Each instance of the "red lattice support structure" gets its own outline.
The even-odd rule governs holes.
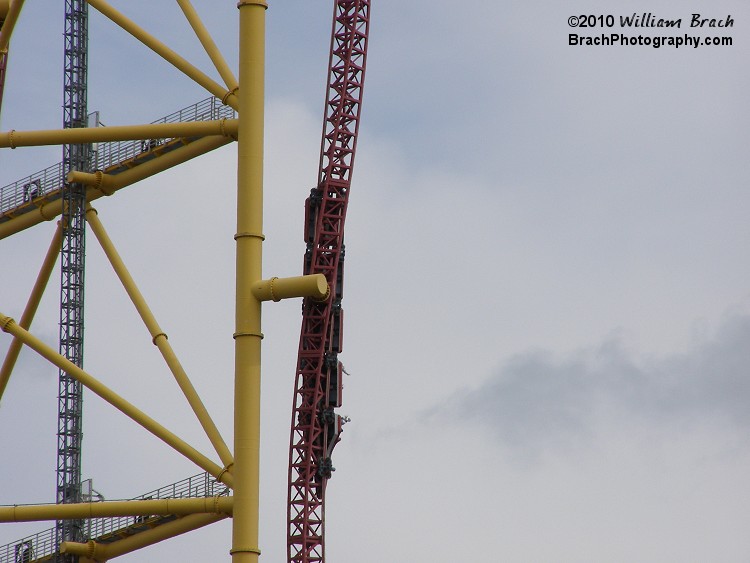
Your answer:
[[[343,313],[341,306],[343,282],[343,246],[344,226],[358,133],[370,17],[370,0],[336,0],[335,4],[318,184],[306,201],[305,238],[307,245],[304,266],[305,274],[323,273],[327,279],[332,292],[324,302],[305,299],[296,373],[289,462],[288,562],[305,563],[324,561],[325,489],[332,472],[331,453],[340,436],[343,418],[333,410],[341,405],[341,364],[337,359],[342,347]]]
[[[6,71],[8,58],[8,54],[7,50],[5,51],[0,51],[0,116],[2,112],[2,104],[4,91],[4,87],[6,75]]]

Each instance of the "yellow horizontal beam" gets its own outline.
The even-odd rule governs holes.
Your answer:
[[[88,3],[103,15],[108,18],[163,58],[227,105],[238,111],[238,103],[237,96],[232,92],[224,88],[182,57],[103,0],[88,0]]]
[[[177,515],[177,516],[200,513],[223,514],[231,515],[233,510],[233,496],[217,496],[213,497],[113,501],[61,504],[19,505],[4,507],[0,507],[0,522],[21,522],[72,519],[81,519],[122,516]]]
[[[11,318],[0,313],[0,329],[14,336],[27,346],[59,368],[158,438],[201,468],[208,472],[217,479],[231,487],[233,483],[232,475],[152,418],[110,389],[105,385],[21,327]]]
[[[156,157],[131,169],[111,177],[117,179],[107,183],[108,175],[101,175],[104,180],[98,186],[97,179],[100,175],[88,174],[94,181],[88,182],[78,179],[70,181],[84,183],[90,186],[86,192],[86,200],[90,202],[106,195],[111,195],[115,191],[216,149],[232,141],[226,137],[214,136],[200,139],[182,147]],[[62,213],[62,198],[48,203],[43,202],[39,207],[33,210],[19,215],[8,221],[0,223],[0,240],[26,229],[43,222],[52,220]]]
[[[275,277],[265,280],[261,280],[256,282],[251,286],[251,290],[254,296],[261,301],[279,301],[282,299],[300,297],[311,297],[318,300],[325,300],[330,293],[327,281],[323,274],[313,274],[301,276],[282,278]]]
[[[223,119],[219,120],[124,126],[114,126],[90,128],[71,128],[59,130],[20,131],[12,130],[0,134],[0,148],[12,148],[34,146],[74,144],[164,138],[202,137],[215,135],[236,138],[238,123],[236,119]]]
[[[219,521],[227,517],[225,514],[190,514],[143,531],[128,537],[105,544],[99,543],[92,540],[87,543],[63,542],[59,545],[61,553],[76,555],[96,561],[106,561],[130,553],[135,550],[155,544],[159,542],[200,528]]]

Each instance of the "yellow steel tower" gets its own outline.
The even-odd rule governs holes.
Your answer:
[[[0,188],[0,239],[63,215],[65,202],[61,188],[66,181],[84,186],[85,218],[210,441],[215,452],[203,453],[28,331],[59,252],[62,227],[57,228],[22,316],[18,321],[0,313],[0,328],[13,338],[0,371],[0,399],[6,387],[22,345],[28,347],[200,467],[213,479],[182,498],[158,494],[136,500],[0,507],[0,522],[103,518],[129,518],[121,530],[90,534],[87,543],[65,542],[45,552],[31,541],[14,546],[14,553],[0,553],[0,560],[49,561],[57,553],[77,555],[82,562],[104,561],[230,516],[233,520],[231,556],[233,562],[258,562],[261,341],[261,302],[296,297],[326,298],[331,293],[323,274],[264,279],[261,269],[263,234],[263,173],[265,18],[268,6],[266,0],[240,0],[238,4],[240,41],[239,76],[237,80],[189,0],[176,0],[224,83],[218,83],[103,0],[88,0],[88,4],[184,73],[211,94],[211,98],[153,124],[40,131],[7,131],[0,134],[0,150],[28,146],[100,143],[91,171],[74,169],[63,178],[51,168]],[[234,452],[228,447],[109,237],[91,202],[222,146],[234,140],[238,147],[237,189],[235,347]],[[0,53],[5,51],[24,0],[0,0]],[[149,526],[137,526],[148,519]],[[0,303],[0,312],[9,305]]]

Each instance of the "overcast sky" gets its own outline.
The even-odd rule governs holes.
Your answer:
[[[539,561],[582,562],[747,561],[750,550],[750,382],[750,288],[748,176],[750,7],[745,1],[629,3],[611,1],[482,3],[375,0],[363,117],[346,230],[345,343],[341,357],[348,371],[342,413],[353,418],[336,449],[327,502],[327,556],[329,563]],[[232,435],[235,149],[234,144],[95,203],[108,231],[229,443]],[[331,13],[330,1],[268,1],[264,276],[301,273],[303,202],[316,180]],[[210,447],[92,236],[88,236],[85,368],[206,453]],[[148,122],[208,96],[205,92],[91,9],[89,107],[108,125]],[[25,351],[0,406],[0,504],[54,501],[57,370]],[[262,489],[261,549],[266,562],[284,561],[288,436],[300,320],[299,301],[264,306]],[[84,474],[106,498],[129,498],[200,471],[89,393],[84,401]],[[61,124],[63,3],[27,1],[13,41],[0,130],[57,128]],[[0,242],[0,311],[18,319],[55,226],[44,224]],[[636,37],[731,36],[731,47],[569,46],[569,33],[600,36],[603,29],[569,28],[568,17],[591,13],[615,16],[614,32]],[[211,68],[175,3],[113,0],[114,4],[206,71]],[[124,558],[130,562],[229,560],[230,524],[225,522]],[[193,0],[232,66],[236,68],[237,12],[234,1]],[[0,150],[0,186],[60,161],[60,148]],[[59,272],[57,271],[32,330],[56,348]],[[645,13],[682,22],[681,29],[621,29],[619,17]],[[46,526],[32,524],[0,526],[0,545]],[[690,29],[693,12],[704,18],[734,19],[732,28]],[[0,354],[8,348],[8,335],[0,335]]]

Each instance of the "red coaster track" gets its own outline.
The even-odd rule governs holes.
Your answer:
[[[1,115],[3,96],[6,73],[8,57],[8,46],[7,43],[3,49],[0,45],[0,115]],[[2,10],[0,13],[0,30],[5,23],[8,9],[9,9],[9,3],[5,1],[5,6],[0,6]]]
[[[8,58],[8,54],[7,50],[5,51],[0,51],[0,115],[1,115],[4,86],[6,74],[7,62]]]
[[[333,469],[331,454],[340,437],[343,419],[334,409],[341,406],[342,368],[337,356],[342,350],[343,322],[342,300],[344,249],[344,226],[358,133],[370,18],[370,0],[335,0],[327,92],[318,184],[306,201],[305,236],[307,247],[304,264],[304,274],[325,274],[332,292],[324,302],[305,299],[296,373],[290,446],[288,514],[288,562],[303,563],[324,561],[325,489]]]

